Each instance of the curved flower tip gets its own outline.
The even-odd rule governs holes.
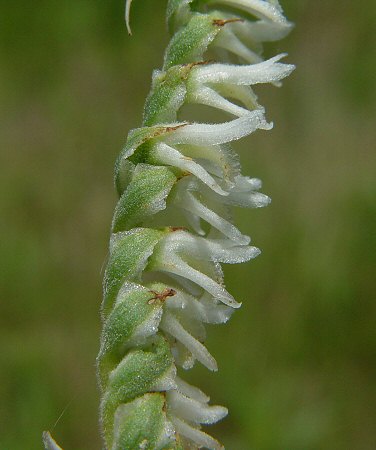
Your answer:
[[[42,437],[43,435],[43,441],[45,449],[46,450],[63,450],[56,442],[52,437],[49,431],[44,431]]]
[[[132,1],[133,0],[126,0],[125,5],[125,19],[127,30],[129,35],[133,35],[132,34],[130,26],[130,9]]]

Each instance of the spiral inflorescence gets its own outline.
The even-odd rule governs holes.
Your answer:
[[[260,252],[232,223],[230,212],[231,206],[264,207],[271,200],[260,192],[260,180],[241,175],[238,158],[229,144],[257,130],[271,128],[251,86],[260,83],[277,84],[293,70],[293,66],[279,62],[283,54],[265,61],[261,58],[262,42],[276,40],[285,36],[291,27],[276,0],[169,0],[167,10],[168,25],[172,38],[165,54],[163,68],[154,72],[151,92],[146,101],[142,127],[131,131],[116,163],[115,182],[119,197],[113,219],[109,258],[104,277],[104,296],[102,308],[103,330],[97,363],[99,381],[102,394],[100,417],[106,449],[148,449],[223,448],[216,440],[201,430],[201,425],[215,423],[228,413],[225,407],[208,405],[209,398],[199,389],[188,384],[177,375],[177,366],[189,370],[197,360],[211,370],[217,370],[217,363],[203,344],[205,337],[205,323],[225,323],[239,304],[225,288],[220,263],[240,263],[254,258]],[[187,104],[205,105],[224,112],[231,119],[220,123],[193,123],[182,118],[182,107]]]

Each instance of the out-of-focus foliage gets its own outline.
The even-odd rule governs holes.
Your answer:
[[[376,449],[375,320],[376,177],[375,172],[376,54],[373,36],[376,17],[376,4],[363,0],[352,2],[283,1],[286,15],[297,24],[296,29],[269,54],[287,50],[297,69],[280,90],[269,87],[257,90],[275,127],[271,133],[259,132],[238,144],[245,173],[262,178],[273,203],[264,210],[242,212],[237,216],[242,229],[264,253],[250,264],[227,268],[227,288],[244,304],[225,328],[211,327],[208,344],[221,366],[218,374],[209,374],[198,366],[189,376],[218,403],[228,405],[231,415],[212,432],[231,450]],[[94,361],[98,349],[102,267],[106,257],[109,230],[115,199],[112,178],[113,165],[129,129],[140,125],[143,101],[149,89],[152,68],[161,67],[163,50],[168,40],[164,25],[164,2],[145,0],[134,2],[132,13],[133,38],[126,36],[122,2],[78,0],[32,2],[21,0],[2,4],[0,26],[1,235],[0,388],[0,449],[9,450],[41,449],[41,430],[51,427],[66,408],[53,433],[64,448],[79,450],[102,448],[97,428],[97,394]]]

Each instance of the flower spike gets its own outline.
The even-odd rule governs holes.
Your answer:
[[[101,311],[103,325],[97,362],[98,383],[101,391],[100,418],[105,450],[143,449],[148,450],[223,449],[223,445],[200,428],[223,420],[227,413],[226,407],[209,404],[209,397],[199,389],[186,383],[180,376],[180,371],[192,368],[197,361],[211,371],[218,370],[217,361],[204,344],[206,336],[205,324],[224,324],[241,304],[226,290],[221,264],[246,262],[258,256],[261,251],[234,225],[231,213],[232,207],[260,208],[268,205],[271,199],[260,191],[262,181],[242,175],[238,156],[230,144],[259,130],[270,130],[273,125],[266,120],[264,108],[259,104],[252,87],[263,82],[278,86],[294,69],[293,65],[280,62],[285,53],[263,60],[263,43],[282,39],[293,27],[286,19],[277,0],[167,0],[167,24],[172,37],[164,56],[163,67],[153,72],[152,87],[145,103],[142,126],[130,131],[115,165],[115,183],[119,198],[113,217],[108,259],[103,282],[103,299]],[[215,124],[185,121],[183,106],[187,104],[203,105],[220,112],[224,118]],[[43,433],[45,450],[62,450],[47,431]],[[132,0],[125,0],[125,22],[130,35],[130,11]]]
[[[241,263],[255,258],[260,252],[234,224],[231,215],[231,207],[259,208],[269,205],[271,198],[260,192],[261,180],[242,175],[238,157],[230,144],[258,130],[269,130],[274,126],[266,121],[264,108],[259,104],[252,86],[262,83],[277,85],[295,69],[293,65],[280,62],[286,55],[281,54],[264,61],[262,55],[263,43],[279,40],[286,36],[293,26],[285,17],[278,0],[167,0],[167,24],[172,37],[166,50],[162,69],[154,71],[151,91],[146,100],[142,126],[129,132],[126,143],[115,164],[115,183],[119,196],[112,223],[109,256],[103,283],[102,321],[103,326],[97,364],[98,380],[101,392],[100,419],[105,450],[141,449],[146,450],[225,449],[218,441],[201,430],[201,426],[216,423],[227,415],[226,407],[209,405],[209,397],[199,389],[186,383],[177,373],[190,368],[198,361],[211,371],[218,370],[217,362],[205,346],[205,324],[220,324],[228,321],[233,311],[241,306],[225,288],[221,263]],[[227,118],[218,123],[191,123],[182,117],[182,107],[189,103],[209,107],[221,112]],[[62,450],[48,432],[43,432],[45,450]],[[131,0],[125,0],[125,21],[129,35]]]
[[[201,430],[201,426],[214,423],[226,417],[227,408],[209,405],[209,398],[197,388],[188,384],[177,375],[181,368],[189,369],[198,361],[213,372],[217,370],[217,362],[204,345],[206,323],[225,323],[240,305],[226,289],[220,264],[245,262],[257,256],[260,250],[250,245],[250,238],[242,234],[232,222],[230,206],[257,208],[270,204],[269,197],[260,192],[261,180],[242,176],[239,160],[229,144],[258,130],[271,130],[252,87],[260,83],[279,84],[295,67],[279,61],[286,55],[281,54],[264,61],[262,57],[262,42],[276,40],[285,36],[291,27],[277,0],[168,0],[167,23],[173,35],[166,51],[162,69],[154,72],[151,92],[146,100],[142,127],[131,131],[115,166],[115,181],[120,198],[113,217],[109,257],[104,279],[104,297],[102,307],[103,330],[97,363],[99,384],[102,392],[101,423],[106,449],[117,450],[140,448],[152,450],[198,448],[223,449],[219,442]],[[183,120],[181,109],[187,103],[208,106],[224,113],[228,118],[218,123],[193,123]],[[131,1],[127,0],[125,13],[128,32]],[[46,435],[45,441],[51,446],[54,442]]]

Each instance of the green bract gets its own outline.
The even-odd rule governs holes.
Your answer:
[[[133,227],[139,225],[149,216],[158,212],[166,207],[166,198],[171,190],[176,181],[176,177],[171,169],[163,166],[153,166],[139,163],[133,173],[132,179],[121,196],[115,210],[112,227],[112,231],[115,233],[119,231],[128,230]]]
[[[165,232],[151,229],[136,228],[128,232],[117,233],[112,236],[110,250],[110,254],[104,278],[104,287],[103,312],[105,317],[112,308],[121,287],[127,281],[140,281],[143,271],[147,264],[148,258],[152,255],[154,247],[163,236]]]
[[[155,340],[143,348],[130,350],[118,365],[110,374],[101,403],[101,415],[104,435],[108,448],[113,448],[114,435],[120,432],[114,429],[114,423],[115,413],[119,406],[142,396],[146,393],[152,391],[158,391],[159,385],[164,388],[164,378],[172,378],[170,373],[173,366],[173,358],[167,341],[162,336],[157,336]],[[159,426],[153,433],[153,437],[156,442],[162,431]],[[137,448],[131,440],[126,446],[114,447],[118,449],[133,448]],[[147,437],[139,435],[138,446]],[[163,402],[158,409],[162,414],[164,407]]]

